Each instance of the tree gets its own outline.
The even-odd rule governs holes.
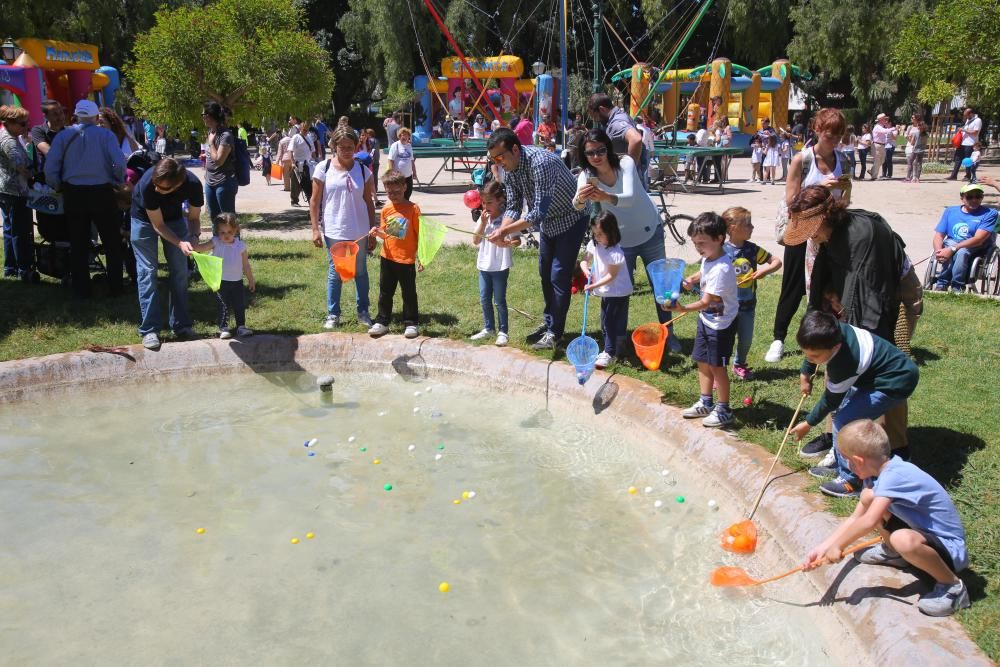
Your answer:
[[[996,39],[1000,31],[1000,7],[995,0],[943,0],[929,16],[912,16],[904,24],[891,50],[890,60],[892,72],[908,76],[922,85],[917,97],[928,106],[949,98],[963,88],[970,102],[978,108],[993,110],[1000,108],[1000,42]]]
[[[846,76],[851,82],[851,95],[856,99],[859,110],[867,116],[877,109],[893,112],[910,93],[909,81],[904,78],[894,79],[888,71],[888,59],[897,24],[893,17],[902,16],[919,16],[926,11],[927,0],[887,0],[879,5],[877,14],[873,14],[871,0],[811,0],[791,5],[790,13],[794,34],[787,50],[793,61],[802,66],[818,68],[830,81]]]
[[[306,115],[327,106],[333,86],[333,75],[328,64],[328,56],[310,35],[301,29],[304,18],[302,9],[288,0],[221,0],[204,7],[184,7],[156,12],[154,28],[136,38],[133,61],[124,68],[133,84],[140,112],[156,121],[182,127],[200,124],[201,103],[213,99],[230,108],[236,118],[276,118],[288,113]]]

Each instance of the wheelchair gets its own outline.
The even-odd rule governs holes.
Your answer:
[[[973,258],[970,267],[969,276],[966,282],[966,292],[989,296],[1000,296],[1000,249],[996,246],[995,237],[989,249],[977,257]],[[931,256],[928,261],[924,276],[923,287],[926,292],[932,290],[942,266],[935,258],[932,251]]]

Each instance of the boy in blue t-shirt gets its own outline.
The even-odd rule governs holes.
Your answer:
[[[748,354],[752,343],[755,320],[757,281],[781,268],[782,264],[781,260],[749,240],[754,230],[750,211],[737,205],[722,212],[722,218],[726,221],[729,240],[724,245],[724,250],[732,261],[737,283],[737,297],[739,305],[736,321],[736,337],[738,341],[733,362],[733,372],[740,380],[750,380],[753,376],[751,369],[747,365]]]
[[[984,255],[995,243],[995,233],[998,214],[997,210],[982,205],[984,190],[980,184],[969,184],[960,189],[963,205],[947,207],[935,229],[933,243],[935,259],[942,265],[934,287],[934,291],[946,291],[949,285],[954,292],[963,292],[968,278],[973,258]]]
[[[948,616],[971,605],[966,587],[956,574],[968,566],[965,532],[956,507],[946,491],[936,480],[916,466],[891,455],[888,438],[881,426],[866,418],[846,425],[839,433],[839,446],[854,472],[864,480],[865,487],[854,513],[829,536],[807,554],[804,569],[809,571],[820,565],[821,558],[831,562],[841,561],[843,549],[876,529],[883,542],[863,552],[855,552],[855,559],[861,563],[903,567],[912,566],[930,575],[936,582],[932,590],[920,596],[917,607],[922,613],[932,616]]]

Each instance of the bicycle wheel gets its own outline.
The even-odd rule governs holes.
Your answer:
[[[678,220],[682,225],[685,234],[689,224],[695,220],[692,216],[685,214],[675,214],[668,217],[666,225],[675,241],[680,245],[686,244],[686,236],[679,231],[677,227]]]

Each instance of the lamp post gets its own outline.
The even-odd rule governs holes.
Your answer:
[[[7,37],[0,48],[3,60],[11,64],[15,61],[22,51],[14,42],[12,38]]]

